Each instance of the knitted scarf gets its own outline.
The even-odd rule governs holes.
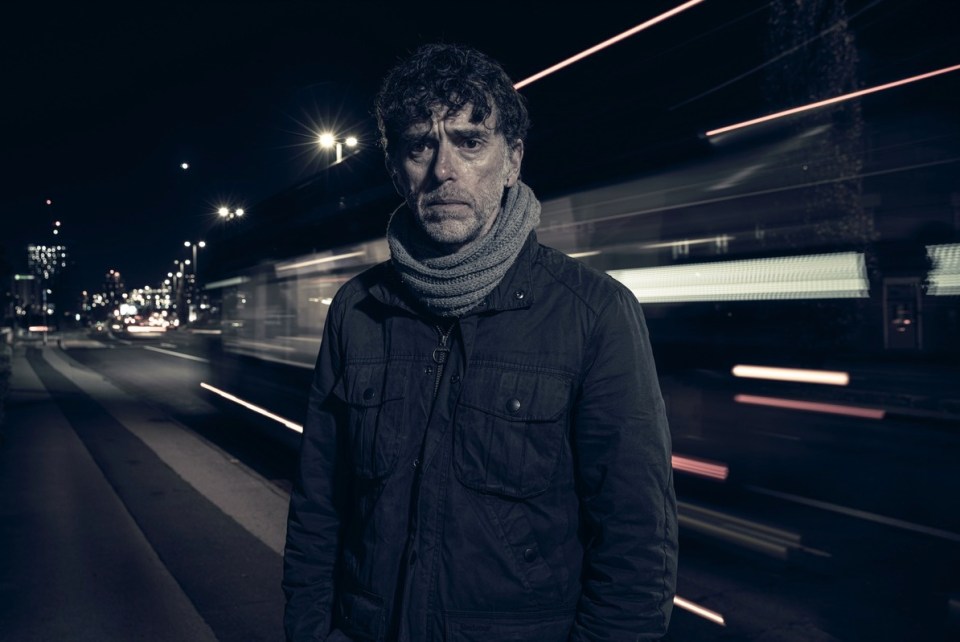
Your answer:
[[[450,254],[438,254],[436,246],[426,239],[408,206],[402,205],[393,213],[388,224],[387,237],[394,265],[403,283],[419,302],[437,316],[460,316],[473,308],[497,286],[520,252],[529,234],[539,223],[541,207],[532,190],[519,180],[513,187],[507,189],[504,204],[491,229],[488,233]]]

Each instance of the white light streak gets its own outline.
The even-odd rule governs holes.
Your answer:
[[[795,410],[815,412],[880,420],[885,417],[885,411],[881,409],[858,407],[837,404],[796,400],[743,394],[737,394],[734,398],[735,402],[740,403],[773,407]]]
[[[809,383],[844,386],[849,384],[849,372],[816,370],[759,366],[738,364],[732,368],[732,374],[737,377]]]
[[[241,285],[250,281],[250,279],[246,277],[233,277],[227,279],[210,283],[205,286],[205,289],[210,290],[228,287],[232,286]]]
[[[130,325],[125,329],[129,332],[135,334],[139,334],[162,333],[166,332],[166,328],[159,326],[144,326]]]
[[[672,247],[681,247],[693,245],[708,244],[716,244],[718,245],[727,244],[736,237],[724,234],[719,236],[707,238],[685,240],[645,244],[640,247],[643,249],[656,249]]]
[[[714,136],[787,116],[842,102],[932,77],[960,70],[960,64],[948,67],[885,84],[800,106],[739,123],[712,130],[706,132],[706,136]]]
[[[600,255],[602,251],[583,251],[585,252],[572,253],[567,255],[571,258],[583,258]]]
[[[628,287],[640,302],[673,302],[850,298],[867,298],[869,289],[863,253],[845,252],[844,253],[727,261],[608,271],[608,274]]]
[[[211,362],[207,359],[183,353],[150,346],[144,346],[144,349],[177,357],[184,359],[196,361],[204,363],[208,363]]]
[[[349,253],[305,261],[289,264],[282,264],[277,266],[277,272],[282,271],[301,268],[353,257],[363,256],[367,253],[363,251],[359,251]]]
[[[707,461],[684,456],[672,455],[672,465],[674,469],[693,474],[705,477],[722,480],[726,480],[729,474],[729,469],[727,465]]]
[[[674,604],[678,607],[688,611],[722,626],[725,626],[725,621],[722,615],[691,602],[679,596],[674,596]]]
[[[861,510],[818,500],[767,489],[761,487],[749,486],[744,487],[751,491],[841,514],[850,516],[865,520],[948,540],[954,542],[960,542],[960,534],[907,521]]]
[[[302,426],[277,415],[267,410],[208,384],[202,381],[200,386],[226,399],[280,423],[289,429],[299,433],[303,433],[303,428]]]
[[[518,90],[548,75],[616,43],[640,32],[704,1],[705,0],[691,0],[685,3],[598,44],[588,49],[562,61],[515,84],[514,88]]]
[[[933,269],[929,272],[928,279],[929,284],[927,293],[934,296],[960,296],[960,244],[946,244],[942,245],[926,246],[927,255],[933,265]]]

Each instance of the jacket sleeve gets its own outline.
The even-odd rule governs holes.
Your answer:
[[[644,317],[635,296],[624,288],[619,288],[599,316],[589,344],[586,369],[574,413],[573,438],[581,515],[580,524],[585,550],[582,589],[571,641],[656,640],[666,635],[675,595],[678,545],[676,508],[671,459],[671,440]]]
[[[319,641],[327,639],[331,632],[336,560],[339,555],[339,542],[349,483],[344,467],[337,464],[345,460],[337,454],[344,446],[344,440],[337,438],[345,414],[343,404],[333,393],[342,371],[339,344],[339,322],[335,311],[338,307],[335,299],[327,318],[309,398],[309,404],[301,445],[299,469],[292,490],[288,517],[282,586],[286,599],[284,622],[287,641]]]

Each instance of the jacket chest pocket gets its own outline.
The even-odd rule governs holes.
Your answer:
[[[501,366],[471,365],[469,377],[464,382],[457,411],[454,444],[454,464],[457,477],[462,484],[474,490],[518,498],[530,497],[545,491],[552,482],[565,449],[572,378],[563,375],[540,373]]]
[[[351,456],[356,474],[361,478],[376,479],[389,475],[395,467],[400,451],[405,400],[405,388],[408,377],[409,364],[397,363],[377,363],[373,364],[347,364],[339,391],[348,408],[348,418],[347,422]]]

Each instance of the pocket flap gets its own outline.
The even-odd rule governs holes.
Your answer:
[[[460,396],[460,404],[509,421],[536,422],[556,421],[567,408],[570,402],[570,377],[559,374],[482,364],[471,366]]]
[[[390,366],[391,376],[387,376],[388,368],[386,363],[369,363],[367,364],[347,364],[342,378],[335,392],[341,393],[343,399],[352,406],[367,407],[381,406],[384,402],[403,398],[406,378],[396,365]]]

